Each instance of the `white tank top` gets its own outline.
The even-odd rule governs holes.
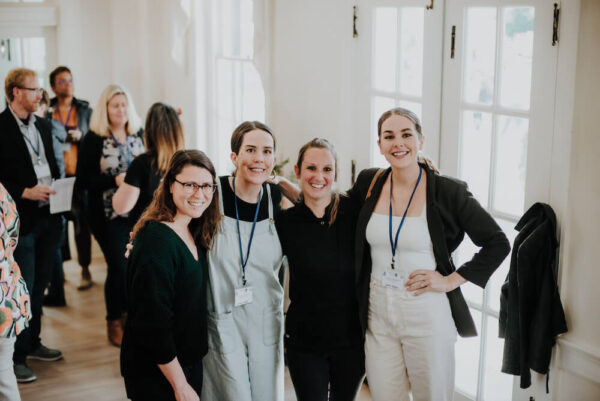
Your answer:
[[[426,218],[426,207],[419,217],[406,217],[402,228],[399,234],[395,258],[395,270],[401,269],[407,279],[412,271],[419,269],[427,269],[432,270],[436,269],[436,264]],[[371,277],[380,279],[384,271],[391,269],[392,252],[389,235],[389,215],[373,213],[366,228],[366,239],[370,246],[372,265]],[[392,216],[392,238],[395,238],[396,232],[401,221],[402,216]]]

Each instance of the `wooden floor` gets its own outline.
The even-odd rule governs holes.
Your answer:
[[[119,370],[119,349],[110,345],[107,341],[103,284],[106,274],[106,265],[96,245],[91,268],[94,286],[86,291],[77,291],[76,287],[79,282],[80,270],[76,262],[70,261],[64,264],[66,280],[65,287],[67,307],[55,308],[45,307],[42,328],[42,343],[48,347],[60,349],[65,357],[61,360],[54,362],[28,361],[29,366],[33,369],[38,378],[35,382],[19,385],[22,401],[65,401],[126,400],[124,385]],[[295,401],[296,397],[286,368],[285,401]],[[365,386],[359,398],[360,401],[372,400]]]

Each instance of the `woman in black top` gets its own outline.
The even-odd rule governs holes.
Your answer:
[[[88,200],[87,219],[91,230],[101,248],[107,263],[107,275],[104,289],[107,314],[107,332],[109,341],[116,346],[120,346],[122,339],[122,322],[126,308],[125,277],[126,261],[124,255],[126,245],[129,239],[130,228],[126,218],[116,214],[112,205],[112,198],[118,187],[122,184],[129,166],[134,158],[145,151],[141,136],[141,122],[135,111],[132,98],[126,89],[118,85],[109,85],[104,89],[92,114],[90,122],[90,132],[84,136],[78,156],[76,176],[77,184],[88,191]]]
[[[124,378],[128,397],[133,400],[199,400],[202,384],[202,359],[207,351],[206,297],[207,269],[205,251],[211,247],[219,219],[218,198],[214,193],[216,187],[214,166],[203,152],[195,150],[183,150],[175,153],[152,202],[134,228],[133,235],[134,239],[129,261],[127,276],[127,286],[129,297],[128,315],[121,351],[121,372]]]
[[[336,177],[336,152],[327,140],[315,138],[301,148],[295,170],[302,192],[301,200],[293,208],[282,211],[276,223],[283,250],[289,261],[290,275],[290,304],[286,317],[285,340],[288,364],[298,401],[345,400],[350,401],[354,399],[364,376],[364,355],[354,283],[354,260],[353,249],[358,208],[346,197],[341,197],[331,189]]]
[[[112,200],[113,208],[117,214],[127,216],[129,225],[133,227],[139,219],[142,213],[151,202],[154,192],[158,186],[168,166],[169,161],[173,154],[184,147],[184,140],[182,127],[176,110],[168,104],[162,103],[154,103],[149,110],[146,119],[144,131],[144,140],[147,151],[135,158],[129,167],[123,183],[114,195]]]

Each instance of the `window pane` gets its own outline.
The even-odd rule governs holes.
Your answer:
[[[229,175],[235,169],[231,161],[229,151],[223,151],[230,149],[230,142],[231,134],[238,123],[230,120],[222,119],[218,119],[217,124],[217,131],[218,135],[217,137],[218,145],[217,149],[219,150],[217,155],[211,155],[212,160],[217,160],[217,164],[216,167],[218,175]]]
[[[454,259],[457,269],[463,264],[471,259],[475,253],[479,251],[480,248],[473,244],[473,242],[466,235],[463,241],[456,250]],[[481,308],[483,301],[483,289],[469,281],[461,286],[461,290],[467,301],[473,302]]]
[[[455,349],[456,353],[456,376],[455,381],[456,389],[474,398],[475,398],[477,391],[478,372],[480,351],[480,336],[466,338],[458,337]],[[480,333],[481,319],[481,312],[471,309],[471,313],[475,321],[478,333]]]
[[[529,110],[531,83],[532,59],[534,32],[534,7],[508,7],[503,10],[504,27],[502,41],[502,51],[500,85],[500,104],[506,107],[524,110]]]
[[[503,116],[498,116],[497,121],[496,160],[494,198],[494,209],[518,217],[523,213],[525,188],[527,147],[528,133],[528,126],[529,120],[526,118]]]
[[[400,93],[417,96],[422,96],[423,76],[423,58],[424,36],[424,7],[412,8],[407,7],[401,9],[400,16],[401,20],[400,25],[400,57],[399,61],[400,75]]]
[[[250,0],[220,0],[215,2],[219,8],[220,34],[221,47],[220,45],[221,55],[227,57],[244,58],[248,59],[253,57],[253,43],[254,37],[253,14],[253,2]]]
[[[484,401],[504,401],[511,400],[512,396],[512,388],[513,378],[512,376],[501,372],[504,341],[503,339],[498,338],[498,320],[493,317],[487,317],[486,352],[486,360],[484,372]]]
[[[487,285],[488,294],[487,301],[488,306],[499,313],[500,307],[500,300],[501,288],[507,276],[510,265],[511,254],[509,254],[498,269],[492,275]],[[496,219],[496,220],[508,238],[512,247],[515,238],[518,233],[514,228],[517,222],[501,219]]]
[[[265,121],[265,97],[261,79],[255,67],[253,62],[244,62],[242,68],[243,73],[242,80],[242,115],[241,120],[248,121],[256,120],[261,121]]]
[[[377,96],[373,96],[372,100],[371,108],[372,112],[371,121],[372,132],[371,130],[372,144],[372,153],[371,164],[375,167],[386,167],[388,164],[384,156],[380,154],[379,148],[377,144],[378,135],[377,128],[377,123],[381,115],[386,111],[395,107],[395,100],[392,98]]]
[[[216,90],[217,104],[217,118],[231,121],[236,119],[236,115],[234,107],[234,87],[236,84],[234,70],[234,61],[219,59],[216,64],[217,86]]]
[[[488,7],[473,7],[466,10],[465,36],[464,73],[464,97],[465,101],[470,103],[490,105],[493,103],[494,88],[496,35],[496,9]]]
[[[397,20],[397,8],[376,8],[374,14],[374,38],[373,45],[374,49],[373,66],[373,84],[375,89],[391,92],[396,91],[396,72],[397,46],[398,31]]]
[[[422,122],[422,104],[420,103],[402,100],[399,100],[397,104],[398,108],[399,107],[405,108],[415,113],[419,118]]]
[[[488,204],[488,198],[490,171],[491,137],[492,129],[492,114],[482,112],[465,110],[462,116],[461,151],[460,158],[460,178],[467,182],[471,191],[481,204],[486,208]]]

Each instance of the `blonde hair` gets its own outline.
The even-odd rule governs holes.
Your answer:
[[[10,102],[14,101],[13,89],[16,87],[23,87],[26,79],[29,77],[37,78],[37,73],[31,69],[23,68],[17,68],[8,72],[8,73],[5,79],[5,93],[8,100]]]
[[[93,111],[90,120],[90,130],[102,137],[108,137],[110,128],[108,117],[107,105],[114,96],[121,94],[125,96],[127,100],[127,117],[126,130],[129,135],[136,135],[142,126],[141,120],[136,111],[135,108],[132,97],[127,89],[119,85],[111,84],[106,87],[101,94],[96,107]]]

